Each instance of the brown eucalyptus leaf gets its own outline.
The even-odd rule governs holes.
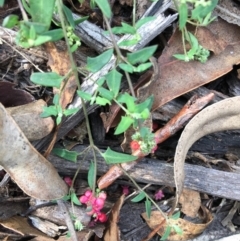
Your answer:
[[[28,195],[37,199],[48,200],[57,199],[62,197],[67,194],[68,190],[67,186],[63,180],[59,176],[56,170],[48,160],[47,160],[35,150],[25,136],[11,116],[8,113],[4,107],[0,103],[0,143],[1,147],[0,152],[0,164],[11,177],[24,192]]]
[[[182,235],[178,234],[172,230],[167,240],[176,241],[183,241],[191,239],[197,236],[202,233],[211,222],[212,222],[213,218],[210,212],[206,213],[208,214],[207,218],[201,223],[196,224],[180,218],[176,220],[170,219],[168,221],[168,226],[176,225],[180,228],[181,228],[183,232]],[[150,219],[148,219],[146,213],[143,213],[142,216],[144,218],[148,225],[151,229],[155,229],[158,225],[162,223],[161,227],[159,227],[158,235],[159,233],[162,237],[166,229],[167,225],[166,221],[164,223],[164,218],[160,212],[158,211],[152,211],[151,214]]]
[[[158,60],[158,64],[160,69],[160,76],[156,82],[150,83],[148,92],[154,95],[154,99],[153,110],[154,110],[171,100],[187,92],[212,81],[232,70],[234,64],[240,64],[240,30],[239,26],[228,23],[221,19],[218,19],[206,27],[199,27],[197,30],[197,37],[201,45],[213,52],[205,64],[195,61],[186,62],[175,59],[172,55],[176,54],[183,53],[183,48],[181,38],[181,33],[177,30],[170,39],[168,45],[164,50],[162,54]],[[147,95],[142,91],[143,96]]]
[[[42,99],[38,100],[38,101],[23,105],[15,107],[7,108],[7,112],[11,115],[17,124],[29,141],[32,141],[41,139],[46,136],[53,130],[54,126],[54,122],[52,118],[50,117],[45,118],[41,118],[40,115],[43,111],[43,107],[47,105]]]
[[[202,137],[209,134],[216,132],[228,130],[233,130],[240,129],[240,96],[237,96],[220,101],[204,109],[200,112],[194,117],[190,121],[186,126],[182,133],[177,145],[174,160],[174,177],[176,188],[176,203],[177,203],[182,192],[184,184],[184,180],[185,176],[184,171],[184,164],[187,153],[191,146],[195,142]]]

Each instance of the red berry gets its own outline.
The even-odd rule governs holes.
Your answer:
[[[99,210],[103,208],[105,202],[106,201],[100,198],[97,198],[94,203],[94,207]]]
[[[136,150],[140,149],[140,144],[136,141],[131,141],[130,145],[131,149],[135,151]]]
[[[105,213],[99,213],[97,217],[97,219],[101,222],[106,222],[107,221],[107,217]]]
[[[88,197],[90,197],[92,195],[92,191],[88,190],[87,190],[84,195]]]

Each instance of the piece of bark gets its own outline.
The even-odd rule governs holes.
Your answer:
[[[192,189],[200,192],[207,193],[212,195],[236,200],[240,200],[240,174],[229,172],[225,172],[213,169],[211,169],[195,165],[185,164],[185,170],[186,176],[184,186],[186,188]],[[148,158],[142,158],[144,159],[135,166],[134,166],[132,170],[128,172],[137,182],[157,184],[156,185],[174,186],[173,171],[173,165],[164,161]],[[74,175],[80,164],[81,166],[80,173],[87,173],[93,156],[88,153],[84,162],[83,163],[81,155],[78,159],[77,163],[69,162],[59,157],[51,155],[49,156],[49,160],[61,174],[65,176],[70,175],[70,176]],[[98,175],[101,175],[107,171],[109,167],[100,155],[96,153],[98,162],[97,167]],[[79,152],[83,151],[84,147],[79,145],[72,150]]]

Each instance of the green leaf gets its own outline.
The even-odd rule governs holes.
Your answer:
[[[152,66],[152,63],[151,62],[147,62],[147,63],[140,64],[139,66],[134,68],[134,72],[142,72],[148,69]]]
[[[49,29],[51,22],[55,4],[55,0],[29,0],[29,4],[31,11],[32,15],[31,13],[32,20],[33,22],[40,23],[46,25],[46,30]]]
[[[59,105],[60,98],[60,94],[58,93],[57,92],[54,96],[53,100],[53,104],[57,106],[58,105]]]
[[[4,4],[4,0],[0,0],[0,7],[3,7]]]
[[[82,17],[73,21],[76,23],[74,24],[77,25],[83,22],[89,18],[88,16],[84,16],[86,17]]]
[[[122,115],[121,120],[116,129],[114,133],[114,135],[116,135],[120,134],[124,132],[130,127],[134,120],[132,120],[134,119],[128,116],[123,116]]]
[[[84,227],[80,220],[76,219],[78,220],[75,220],[74,225],[75,230],[77,231],[81,231]]]
[[[116,69],[111,70],[106,76],[105,75],[106,79],[107,85],[111,92],[112,91],[114,93],[114,97],[117,97],[118,93],[119,93],[120,87],[122,77],[122,73],[121,75]]]
[[[136,28],[137,29],[138,29],[145,24],[152,21],[156,19],[156,17],[154,16],[147,16],[149,17],[145,17],[139,20],[138,21],[135,26]]]
[[[150,220],[151,214],[151,201],[147,198],[145,202],[145,207],[147,216]]]
[[[183,29],[186,25],[187,20],[188,16],[188,8],[186,3],[181,3],[179,7],[179,29],[182,30],[183,30]]]
[[[117,99],[118,102],[121,103],[125,103],[127,106],[128,111],[131,113],[135,112],[136,105],[135,102],[136,99],[133,96],[129,95],[126,91],[124,94],[120,94],[118,98]]]
[[[138,43],[140,41],[138,40],[140,39],[134,38],[130,40],[124,40],[118,43],[118,46],[121,47],[128,46],[126,47],[131,46],[132,46]]]
[[[105,77],[106,76],[102,77],[101,78],[97,80],[97,84],[99,87],[103,85],[105,82]]]
[[[78,96],[85,100],[90,101],[92,97],[92,95],[86,92],[79,90],[77,92]]]
[[[169,236],[171,232],[171,227],[169,226],[167,226],[165,231],[163,235],[160,240],[164,240],[168,239]]]
[[[175,59],[181,60],[187,62],[189,61],[189,57],[183,54],[174,54],[173,57],[177,58]]]
[[[40,36],[42,35],[38,36],[37,37],[34,41],[30,39],[28,41],[31,47],[34,46],[36,47],[37,46],[43,45],[42,44],[50,41],[51,39],[51,37],[49,36]]]
[[[4,18],[2,25],[2,26],[6,28],[10,28],[10,29],[17,25],[19,23],[18,19],[20,18],[16,15],[11,14]]]
[[[75,28],[75,23],[72,15],[72,11],[67,7],[64,5],[62,5],[63,9],[63,11],[69,23],[72,28]]]
[[[97,98],[96,96],[96,104],[103,106],[106,106],[104,105],[109,104],[110,106],[111,103],[108,99],[104,98],[98,96]]]
[[[66,201],[70,200],[71,196],[69,195],[65,195],[65,196],[61,198],[61,200]]]
[[[108,148],[105,153],[101,153],[101,154],[105,160],[107,164],[113,164],[129,162],[133,161],[137,159],[137,157],[130,155],[117,152],[113,151],[108,147]]]
[[[111,10],[108,0],[95,0],[96,3],[101,10],[104,15],[108,18],[111,18],[112,13]]]
[[[170,217],[171,219],[176,220],[180,218],[180,214],[181,214],[179,210],[178,212],[177,212]]]
[[[122,22],[121,24],[123,25],[120,27],[114,27],[111,29],[114,34],[134,34],[136,33],[136,29],[132,26],[126,23]]]
[[[37,72],[39,73],[33,73],[30,78],[31,81],[36,84],[39,85],[50,87],[55,87],[60,88],[62,81],[65,78],[54,72],[47,72],[43,73]]]
[[[51,116],[57,116],[58,114],[58,112],[56,106],[47,106],[49,107],[44,106],[43,109],[43,111],[40,115],[40,117],[45,118]]]
[[[139,194],[132,199],[131,198],[131,202],[139,202],[143,200],[146,196],[144,191],[141,191]]]
[[[80,108],[74,108],[70,109],[65,109],[63,112],[63,113],[65,116],[69,116],[78,112]]]
[[[33,25],[30,26],[29,37],[30,39],[35,40],[37,35],[36,32],[36,31]]]
[[[51,42],[57,41],[64,37],[64,34],[62,29],[55,29],[53,30],[47,31],[41,34],[41,36],[51,37],[49,38],[51,39],[47,41],[53,41]]]
[[[89,57],[87,59],[87,66],[86,66],[89,72],[95,73],[101,69],[108,63],[111,58],[113,53],[113,49],[109,49],[98,56],[93,58]]]
[[[112,100],[114,97],[114,93],[102,87],[100,87],[98,88],[100,95],[101,93],[101,96],[109,100],[109,101],[113,101]]]
[[[90,166],[88,172],[88,184],[89,186],[93,191],[95,179],[95,172],[96,174],[95,166],[93,161],[91,161]]]
[[[147,61],[153,54],[156,50],[157,49],[157,45],[155,45],[153,46],[147,47],[133,53],[128,53],[127,56],[127,60],[132,64],[143,63]]]
[[[174,230],[178,235],[182,235],[183,233],[183,231],[178,225],[172,224],[172,227]]]
[[[120,63],[118,66],[123,70],[129,73],[133,73],[134,69],[134,67],[132,65],[123,63]]]
[[[152,95],[150,96],[146,99],[146,100],[141,103],[136,105],[134,111],[134,112],[139,113],[140,113],[146,109],[146,108],[150,110],[152,106],[154,98],[154,96]]]
[[[77,162],[77,160],[78,152],[72,151],[66,150],[68,149],[57,148],[53,148],[52,153],[69,161],[71,161],[75,163]]]
[[[74,204],[78,205],[82,205],[81,204],[77,196],[76,197],[76,193],[71,193],[71,200]]]
[[[212,12],[218,3],[218,0],[211,0],[209,5],[204,6],[200,4],[193,9],[192,11],[191,18],[195,20],[199,20],[201,18],[203,19],[204,18],[210,13]]]

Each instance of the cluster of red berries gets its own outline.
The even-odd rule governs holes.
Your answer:
[[[101,212],[101,210],[104,206],[105,202],[107,196],[105,192],[101,192],[95,196],[91,190],[87,190],[84,194],[85,195],[80,196],[79,201],[82,203],[87,205],[87,210],[88,210],[87,214],[94,217],[95,219],[94,221],[106,222],[107,221],[107,217],[105,213]]]

